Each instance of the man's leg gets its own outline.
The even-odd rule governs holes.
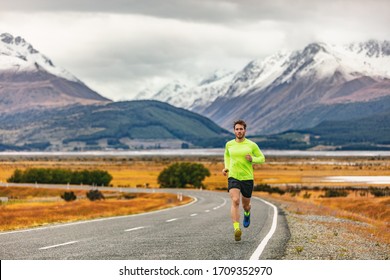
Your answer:
[[[244,227],[249,227],[250,223],[250,213],[251,207],[250,198],[249,198],[242,196],[242,202],[243,208],[245,212],[244,213],[244,218],[243,223]]]
[[[251,208],[251,198],[247,198],[243,196],[242,197],[242,204],[244,211],[249,212],[250,212]]]
[[[239,213],[240,195],[240,190],[236,188],[233,188],[229,190],[229,192],[231,199],[231,218],[233,222],[233,223],[238,222],[239,222]]]
[[[240,190],[236,188],[230,188],[229,192],[231,199],[231,218],[233,223],[235,240],[238,241],[242,240],[241,239],[241,234],[242,234],[239,223],[239,214],[240,194]]]

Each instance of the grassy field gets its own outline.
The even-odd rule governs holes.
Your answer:
[[[152,193],[129,194],[114,192],[102,192],[106,198],[102,200],[91,201],[86,198],[86,191],[69,189],[68,190],[21,187],[0,187],[0,196],[10,198],[10,202],[0,204],[0,231],[20,229],[30,227],[41,226],[54,223],[69,222],[98,218],[141,213],[175,206],[184,204],[191,201],[190,197],[185,197],[180,201],[175,194]],[[61,195],[66,191],[73,191],[77,197],[76,201],[67,202],[61,199]]]
[[[157,178],[160,172],[169,165],[176,162],[191,161],[202,163],[210,170],[211,176],[206,178],[205,183],[208,189],[213,189],[226,187],[226,179],[221,173],[223,166],[223,157],[201,157],[197,158],[193,157],[186,158],[162,157],[146,157],[144,158],[51,158],[38,158],[33,160],[15,159],[3,159],[0,163],[0,182],[4,182],[9,178],[16,168],[23,169],[31,167],[58,168],[68,168],[73,170],[94,169],[100,169],[107,170],[114,178],[111,183],[115,187],[119,187],[124,186],[128,187],[145,186],[146,184],[150,187],[158,187]],[[321,178],[329,176],[390,176],[390,162],[384,158],[314,158],[276,157],[274,158],[267,158],[267,163],[260,165],[255,165],[255,180],[257,184],[265,183],[275,185],[298,184],[308,186],[315,186],[319,184]],[[321,183],[322,186],[349,186],[349,183]]]
[[[305,198],[306,191],[296,195],[286,194],[282,195],[257,192],[255,195],[278,202],[284,205],[287,211],[301,215],[331,216],[337,218],[351,220],[366,226],[350,228],[351,231],[358,230],[365,236],[390,245],[390,197],[363,197],[355,196],[351,193],[348,197],[324,198],[319,197],[324,193],[320,191],[311,191],[311,198]]]
[[[255,183],[260,184],[267,184],[284,188],[291,186],[310,188],[299,193],[287,193],[283,195],[260,193],[256,194],[288,203],[290,210],[299,213],[330,215],[368,223],[374,225],[370,230],[381,235],[383,241],[390,244],[390,197],[375,197],[367,194],[363,196],[358,192],[351,192],[347,197],[337,198],[323,198],[324,191],[318,190],[309,190],[315,187],[334,187],[349,186],[365,188],[370,186],[365,184],[356,185],[349,183],[323,183],[322,178],[329,176],[390,176],[390,161],[385,158],[312,158],[276,157],[267,159],[267,164],[255,165]],[[141,187],[158,188],[157,177],[164,168],[173,163],[187,161],[202,163],[210,170],[211,176],[205,179],[206,188],[212,190],[226,188],[226,177],[222,176],[223,162],[223,157],[198,157],[181,158],[165,157],[125,158],[99,158],[38,158],[32,159],[14,158],[2,159],[0,167],[0,181],[4,182],[9,178],[16,168],[23,169],[31,167],[60,168],[68,168],[73,170],[92,169],[100,169],[108,171],[113,177],[111,184],[114,188],[119,187]],[[0,230],[15,228],[28,222],[32,218],[28,216],[29,212],[40,213],[53,213],[53,217],[29,223],[32,225],[41,225],[47,223],[62,221],[55,213],[64,213],[65,219],[74,220],[99,217],[103,215],[119,215],[132,213],[169,206],[166,200],[175,200],[175,197],[154,197],[146,195],[129,201],[109,199],[104,201],[94,202],[83,200],[68,203],[61,201],[32,201],[40,195],[36,193],[23,195],[29,198],[29,203],[10,203],[1,205],[0,224],[4,226]],[[20,220],[17,226],[11,225],[13,220]],[[0,196],[11,196],[1,192]],[[385,184],[378,187],[386,187]],[[141,203],[135,203],[138,199]],[[51,194],[49,196],[60,196]],[[148,206],[144,208],[139,205]]]

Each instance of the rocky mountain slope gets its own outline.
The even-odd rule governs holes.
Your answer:
[[[60,107],[77,104],[90,104],[110,102],[108,99],[103,97],[91,89],[70,73],[60,67],[54,65],[52,61],[38,51],[30,44],[20,37],[14,37],[6,32],[0,35],[0,113],[15,112],[19,112],[28,109],[40,109]]]
[[[180,90],[174,93],[167,91],[151,97],[187,108],[206,116],[225,128],[230,129],[232,123],[235,119],[242,118],[250,123],[249,133],[254,134],[270,134],[282,132],[291,129],[299,129],[312,127],[326,120],[347,120],[361,117],[363,114],[382,113],[383,103],[389,100],[385,98],[390,96],[390,41],[370,41],[339,46],[322,43],[311,43],[302,50],[290,51],[284,50],[264,59],[254,60],[237,73],[228,75],[221,79],[212,80],[206,85],[208,90],[204,89],[205,85],[199,85],[189,88],[182,85]],[[346,114],[342,112],[344,107],[362,109],[358,111],[351,110]],[[182,102],[184,95],[192,102]]]
[[[22,38],[13,36],[5,33],[0,35],[0,150],[55,150],[59,151],[74,150],[129,149],[206,147],[222,147],[226,137],[231,135],[207,118],[190,111],[174,107],[168,104],[155,101],[143,101],[113,102],[103,97],[89,88],[82,82],[66,70],[54,65],[51,60],[36,50]]]

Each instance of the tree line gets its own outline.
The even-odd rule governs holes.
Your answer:
[[[104,186],[108,186],[113,178],[107,171],[99,170],[90,170],[74,171],[67,169],[62,169],[58,168],[54,169],[46,168],[29,168],[25,170],[16,169],[11,177],[7,181],[11,183],[31,183],[54,184],[73,184],[78,185],[83,184],[87,185]]]

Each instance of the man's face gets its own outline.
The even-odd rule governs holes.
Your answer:
[[[245,137],[245,133],[246,131],[243,125],[237,124],[236,124],[234,128],[234,132],[237,139],[243,139]]]

